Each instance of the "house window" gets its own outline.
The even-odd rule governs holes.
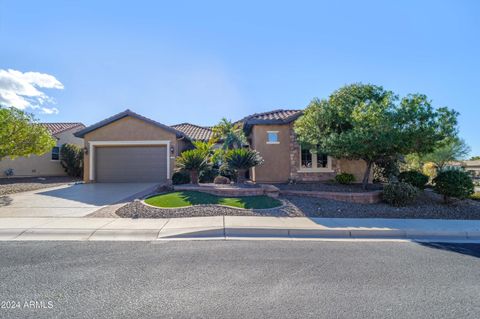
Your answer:
[[[321,151],[318,146],[314,149],[306,148],[301,148],[301,164],[300,171],[313,172],[332,172],[331,165],[331,157]]]
[[[278,131],[268,131],[267,134],[267,144],[278,144],[280,143],[278,133]]]
[[[51,156],[51,160],[56,161],[58,161],[60,158],[60,148],[56,146],[52,148]]]

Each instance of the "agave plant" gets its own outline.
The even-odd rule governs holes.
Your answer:
[[[245,174],[248,169],[255,166],[259,165],[263,163],[263,159],[257,151],[242,148],[240,149],[234,149],[227,152],[225,158],[226,162],[231,169],[235,170],[237,177],[237,182],[241,183],[245,182]]]
[[[208,158],[202,150],[196,149],[191,150],[183,151],[177,159],[177,164],[178,168],[188,171],[190,175],[190,183],[194,184],[198,184],[199,174],[200,171],[206,169],[208,166]]]

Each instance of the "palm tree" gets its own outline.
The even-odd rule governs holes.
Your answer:
[[[200,149],[192,149],[194,150],[189,150],[182,152],[180,156],[177,159],[177,166],[181,169],[188,171],[190,175],[190,184],[198,184],[199,174],[200,171],[208,167],[209,163],[208,164],[209,157],[204,155],[206,154]]]
[[[243,132],[242,125],[239,123],[233,123],[225,118],[222,118],[219,124],[213,127],[213,135],[216,140],[223,140],[222,149],[225,150],[236,148],[241,148],[247,144],[247,140]]]
[[[231,169],[235,170],[237,177],[237,182],[241,183],[245,182],[245,175],[246,171],[252,167],[259,165],[263,163],[263,159],[257,151],[241,148],[239,149],[235,149],[229,150],[226,154],[225,158],[226,162]]]

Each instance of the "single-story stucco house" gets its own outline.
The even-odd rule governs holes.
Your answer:
[[[191,142],[197,140],[206,141],[212,137],[212,128],[186,123],[168,126],[127,110],[76,132],[75,136],[84,139],[86,153],[84,161],[84,182],[169,182],[175,169],[175,159],[183,150],[191,148]],[[292,181],[304,182],[327,180],[333,178],[337,172],[346,172],[354,174],[357,180],[361,179],[366,164],[362,161],[352,161],[332,158],[326,154],[319,154],[302,149],[296,140],[293,130],[293,123],[302,114],[302,110],[277,110],[244,117],[242,121],[251,148],[257,150],[264,159],[264,163],[250,171],[251,179],[255,182],[265,182],[276,183]]]
[[[74,133],[86,127],[81,123],[39,123],[45,127],[56,140],[56,146],[52,148],[51,152],[47,152],[46,154],[40,156],[34,155],[27,157],[18,157],[13,159],[7,158],[0,161],[0,176],[5,177],[7,170],[12,169],[14,176],[20,177],[39,176],[59,176],[66,175],[64,168],[60,165],[60,149],[63,144],[74,144],[83,148],[84,143],[82,139],[74,136]]]

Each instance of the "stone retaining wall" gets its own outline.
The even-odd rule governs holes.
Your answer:
[[[365,204],[377,203],[382,200],[382,191],[376,191],[361,193],[350,193],[334,192],[312,191],[286,190],[281,190],[280,193],[282,195],[302,196],[306,196],[327,199],[350,202]]]
[[[175,185],[173,190],[180,191],[197,191],[211,194],[219,196],[229,196],[233,197],[250,196],[257,196],[266,195],[272,197],[278,197],[279,193],[281,195],[304,196],[328,199],[342,201],[366,204],[373,203],[379,203],[382,199],[382,191],[376,191],[361,193],[330,192],[320,191],[283,190],[279,189],[273,185],[268,185],[266,184],[256,188],[226,187],[222,187],[195,185]]]

